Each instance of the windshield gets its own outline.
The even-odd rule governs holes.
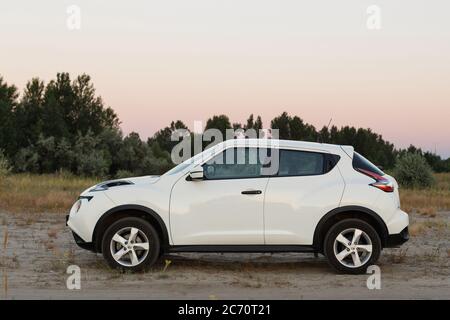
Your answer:
[[[192,166],[200,164],[204,161],[202,160],[207,160],[210,156],[214,154],[216,148],[210,148],[190,158],[179,164],[165,173],[163,174],[166,175],[171,175],[176,174]]]

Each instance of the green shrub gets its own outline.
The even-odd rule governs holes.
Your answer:
[[[106,176],[109,170],[110,164],[108,161],[109,157],[106,155],[107,151],[99,149],[99,140],[90,130],[84,135],[79,134],[76,141],[73,149],[75,158],[74,159],[76,166],[76,174],[84,176],[89,176],[102,177]]]
[[[401,186],[410,188],[423,187],[429,187],[433,185],[434,181],[433,171],[427,162],[425,158],[421,154],[417,153],[407,153],[398,158],[396,163],[393,174]]]
[[[133,173],[127,170],[118,170],[116,174],[114,176],[115,179],[120,179],[133,177],[134,175]]]
[[[108,164],[103,152],[95,150],[91,152],[86,154],[79,154],[77,158],[77,162],[76,173],[82,176],[101,177],[105,177],[108,171],[109,164]]]
[[[19,150],[14,159],[14,172],[22,172],[39,173],[39,154],[35,150],[34,146],[28,146],[30,147],[23,148]]]

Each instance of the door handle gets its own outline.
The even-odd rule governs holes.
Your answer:
[[[240,193],[246,195],[251,195],[262,194],[262,191],[260,190],[245,190]]]

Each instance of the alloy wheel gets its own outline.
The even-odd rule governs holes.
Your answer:
[[[115,233],[111,240],[110,246],[111,254],[114,260],[122,266],[131,267],[137,266],[144,261],[148,254],[150,246],[148,238],[143,231],[135,227],[127,227],[121,229]]]
[[[340,232],[334,241],[334,253],[337,260],[343,265],[350,268],[356,268],[360,267],[368,262],[372,255],[372,242],[368,234],[361,230],[357,228],[350,228]]]

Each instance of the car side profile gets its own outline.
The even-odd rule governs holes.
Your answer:
[[[161,176],[148,176],[106,181],[85,190],[73,206],[67,218],[67,224],[73,232],[76,243],[83,248],[102,254],[110,266],[134,271],[149,267],[163,254],[181,252],[307,252],[324,254],[330,265],[339,272],[355,274],[365,272],[368,266],[376,263],[383,248],[398,246],[408,240],[408,215],[401,210],[397,182],[348,146],[270,139],[234,139],[220,143],[179,164]]]

